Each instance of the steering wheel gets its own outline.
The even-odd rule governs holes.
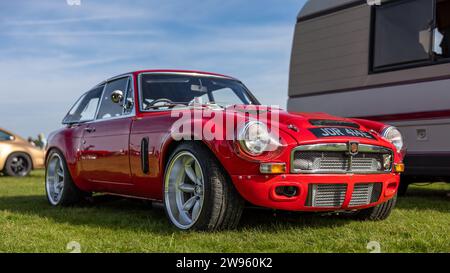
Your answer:
[[[148,108],[162,102],[169,104],[173,104],[173,101],[169,100],[171,99],[164,98],[160,98],[158,99],[157,99],[149,103],[146,107],[147,108]]]

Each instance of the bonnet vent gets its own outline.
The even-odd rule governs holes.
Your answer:
[[[316,126],[327,126],[332,127],[336,126],[349,127],[359,129],[360,127],[358,124],[350,122],[345,121],[333,120],[328,120],[312,119],[314,120],[309,120],[310,124]]]

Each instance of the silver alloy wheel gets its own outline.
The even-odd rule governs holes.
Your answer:
[[[50,159],[47,167],[46,178],[46,185],[47,195],[49,200],[52,205],[58,205],[61,199],[64,187],[65,171],[64,172],[63,162],[60,156],[55,152]]]
[[[202,169],[198,161],[192,153],[185,151],[176,155],[171,161],[167,169],[165,179],[165,203],[166,209],[171,220],[179,229],[188,229],[194,225],[198,219],[203,207],[204,199],[204,178]]]

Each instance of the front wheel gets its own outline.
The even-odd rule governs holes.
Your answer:
[[[83,200],[88,194],[77,188],[72,179],[63,156],[60,152],[53,150],[49,154],[46,166],[45,181],[45,186],[47,198],[49,202],[53,206],[68,206],[73,205]]]
[[[372,221],[379,221],[387,219],[391,213],[396,204],[397,199],[397,195],[395,195],[394,198],[390,199],[390,200],[371,208],[361,210],[356,214],[356,218],[360,220],[367,221],[365,220]]]
[[[187,142],[179,145],[172,154],[166,167],[164,183],[164,203],[166,212],[172,224],[178,228],[184,230],[216,230],[236,228],[241,216],[244,204],[243,200],[237,192],[232,183],[212,153],[200,143],[192,142]]]

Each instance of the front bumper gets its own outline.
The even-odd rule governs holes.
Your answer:
[[[333,175],[327,174],[313,174],[309,175],[301,174],[269,175],[258,175],[246,176],[236,175],[232,176],[233,183],[243,198],[254,205],[274,209],[293,211],[333,211],[354,210],[367,208],[375,206],[385,202],[394,197],[397,192],[401,175],[394,173],[388,173],[386,174],[337,174]],[[316,185],[318,184],[346,184],[346,189],[345,196],[341,205],[329,207],[318,207],[312,206],[307,199],[311,197],[310,193],[311,189],[310,185]],[[370,184],[372,183],[381,183],[381,191],[377,200],[365,205],[351,206],[350,204],[356,184]],[[290,186],[296,187],[299,191],[297,195],[292,197],[281,195],[276,192],[277,187],[287,187]]]

